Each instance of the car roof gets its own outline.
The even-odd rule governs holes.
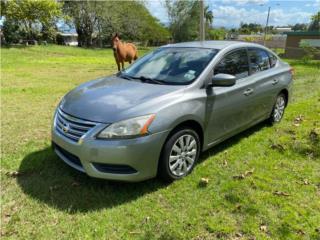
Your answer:
[[[205,48],[209,48],[216,49],[220,50],[231,46],[236,47],[259,47],[264,48],[263,46],[259,44],[243,42],[239,41],[223,41],[217,40],[213,41],[202,41],[184,42],[172,44],[169,44],[162,47],[188,47]]]

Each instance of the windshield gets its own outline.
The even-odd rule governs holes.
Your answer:
[[[194,48],[174,48],[164,47],[166,48],[161,48],[151,53],[136,61],[136,62],[120,73],[120,77],[131,79],[149,80],[149,83],[167,84],[182,85],[189,84],[196,79],[218,51],[214,49]]]

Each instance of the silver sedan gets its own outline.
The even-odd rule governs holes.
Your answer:
[[[52,131],[52,140],[55,151],[62,160],[72,167],[93,177],[126,181],[141,181],[159,175],[166,180],[170,181],[182,178],[190,173],[198,160],[200,153],[230,137],[266,119],[273,123],[279,122],[282,118],[291,93],[292,77],[292,68],[278,57],[275,53],[261,45],[231,41],[207,41],[166,45],[146,55],[118,74],[87,82],[79,86],[64,96],[55,113]]]

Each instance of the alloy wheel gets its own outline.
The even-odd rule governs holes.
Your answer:
[[[174,175],[178,177],[184,175],[186,175],[192,168],[195,162],[197,154],[198,149],[197,142],[194,136],[193,136],[189,134],[184,134],[177,139],[173,145],[169,156],[169,166],[170,172]]]
[[[276,101],[276,103],[274,108],[273,117],[275,122],[279,122],[282,118],[284,113],[285,105],[285,100],[283,95],[279,95]]]

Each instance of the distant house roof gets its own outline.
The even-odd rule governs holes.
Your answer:
[[[294,32],[285,32],[284,34],[288,35],[289,36],[320,36],[320,32],[318,31],[298,31]]]
[[[58,32],[59,35],[64,36],[75,36],[75,37],[79,35],[76,33],[68,33]]]
[[[285,32],[288,31],[286,32],[291,32],[292,30],[292,28],[290,27],[276,27],[275,30],[279,32],[280,31]]]

